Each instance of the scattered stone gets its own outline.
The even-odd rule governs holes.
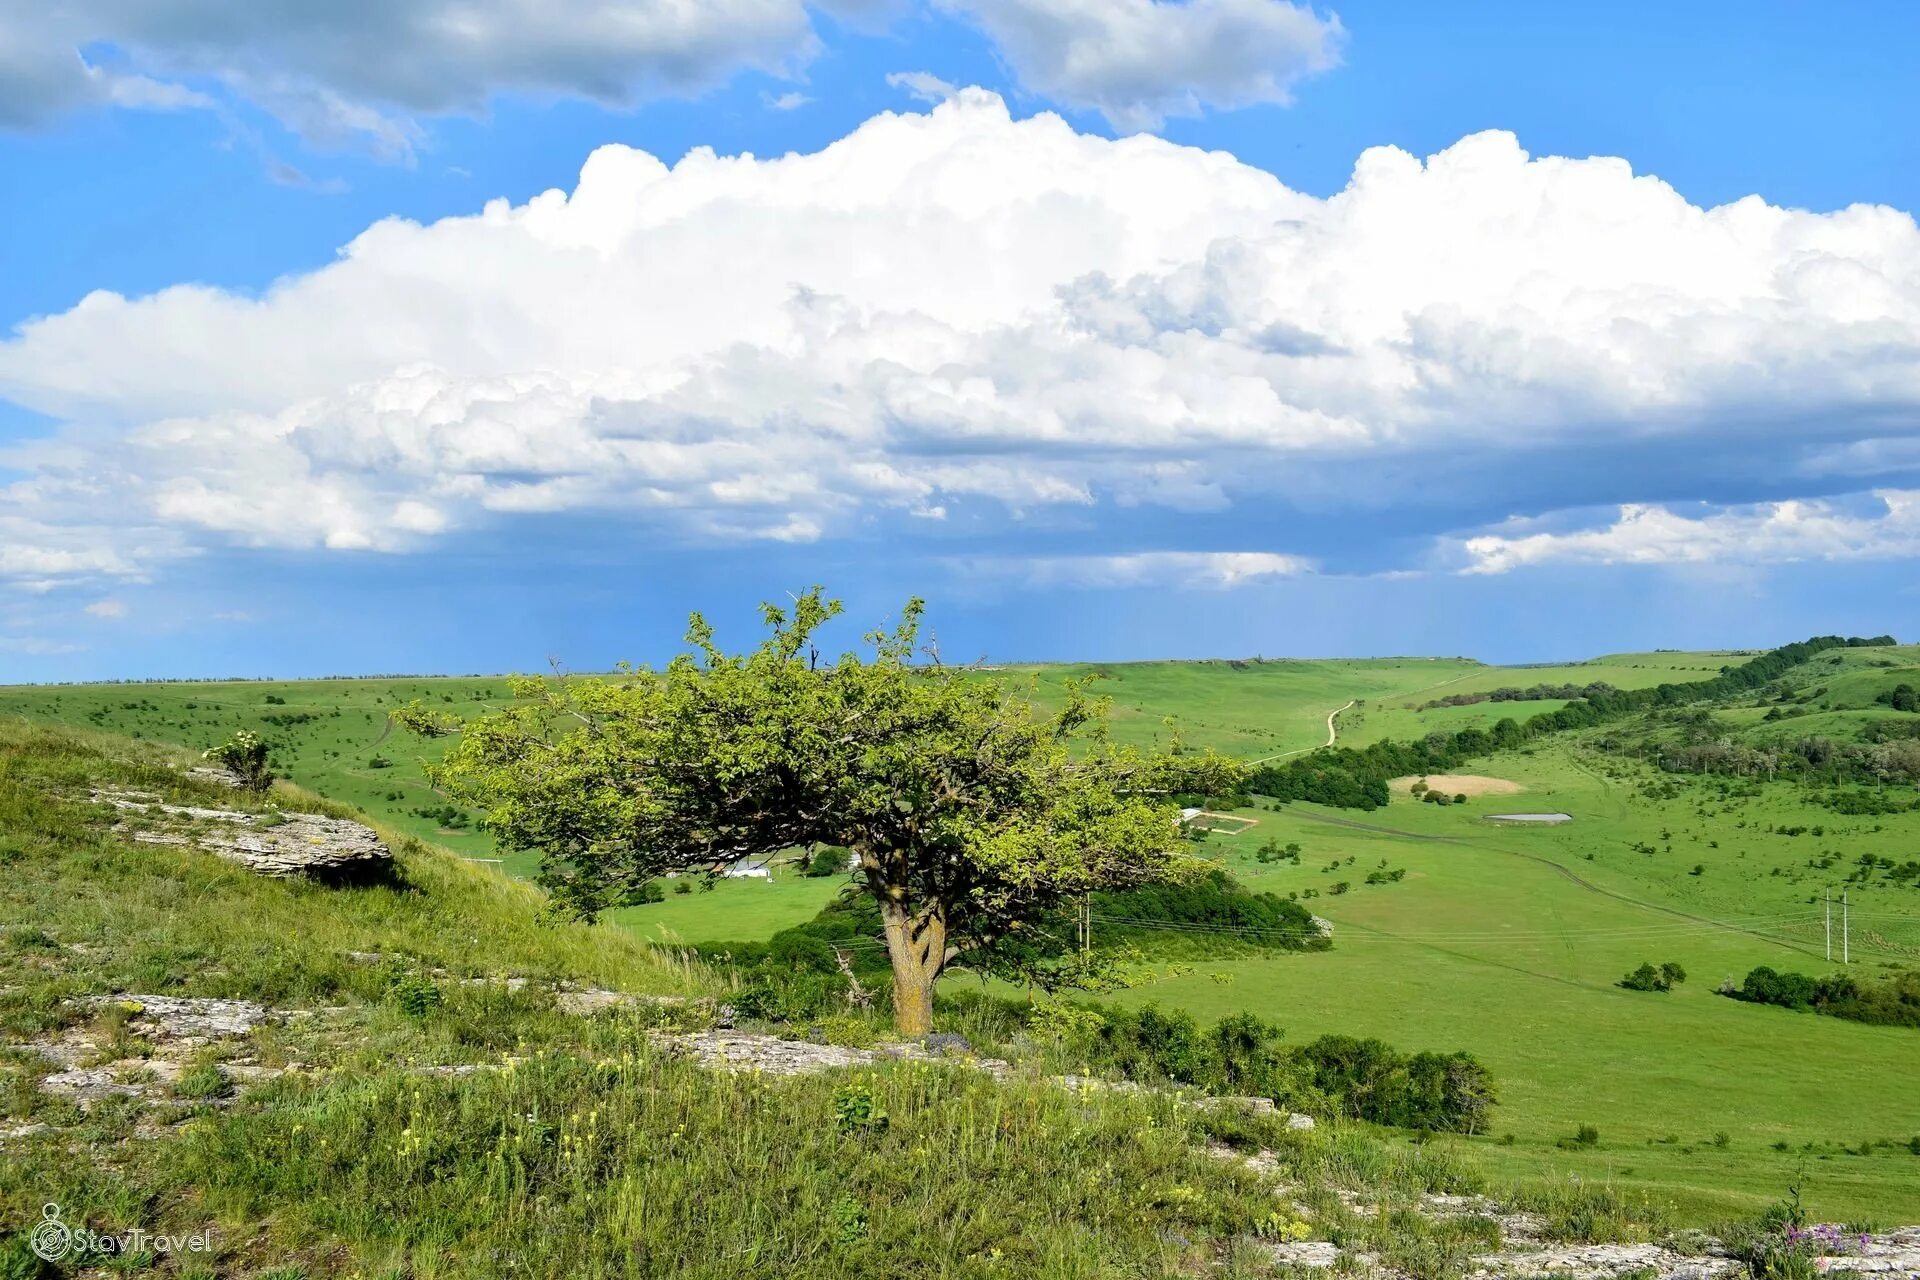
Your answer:
[[[1882,1233],[1868,1234],[1862,1238],[1857,1252],[1814,1259],[1816,1268],[1827,1273],[1840,1272],[1864,1275],[1891,1275],[1904,1278],[1920,1276],[1920,1226],[1909,1226]]]
[[[1340,1260],[1341,1250],[1332,1243],[1320,1241],[1302,1241],[1270,1244],[1266,1246],[1274,1262],[1281,1265],[1319,1269],[1330,1269]]]
[[[556,997],[556,1008],[561,1012],[575,1016],[590,1016],[611,1010],[632,1007],[640,1002],[630,994],[605,989],[589,988],[584,990],[562,991]]]
[[[802,1075],[826,1070],[895,1061],[947,1061],[918,1043],[890,1044],[871,1049],[781,1039],[773,1036],[717,1030],[691,1033],[655,1033],[654,1040],[674,1051],[683,1053],[705,1066],[726,1070],[755,1070],[775,1075]],[[1012,1071],[1011,1064],[995,1059],[972,1059],[966,1064],[1002,1077]]]
[[[1289,1113],[1287,1120],[1287,1129],[1297,1131],[1309,1131],[1315,1129],[1316,1123],[1314,1117],[1300,1113]]]
[[[1656,1276],[1660,1280],[1706,1280],[1745,1272],[1745,1266],[1735,1259],[1714,1255],[1689,1256],[1657,1244],[1578,1244],[1484,1255],[1474,1258],[1471,1275],[1478,1277],[1551,1276],[1564,1280],[1610,1280],[1631,1274]]]
[[[250,1034],[257,1028],[277,1019],[278,1015],[251,1001],[132,994],[97,998],[91,1002],[96,1009],[121,1008],[129,1014],[128,1030],[157,1041],[176,1042],[192,1048],[215,1039],[235,1038]]]
[[[72,1100],[84,1110],[109,1097],[143,1097],[150,1091],[149,1086],[157,1076],[144,1080],[123,1079],[125,1074],[135,1069],[129,1061],[123,1061],[92,1068],[73,1068],[45,1076],[39,1084],[45,1092]],[[153,1069],[156,1063],[136,1060],[140,1068]]]
[[[244,789],[247,784],[237,773],[222,767],[208,766],[193,766],[186,771],[188,777],[202,782],[237,790]]]
[[[956,1033],[942,1032],[933,1032],[922,1038],[922,1043],[931,1051],[944,1055],[949,1054],[972,1055],[974,1051],[971,1042],[965,1037]]]
[[[21,1125],[0,1128],[0,1142],[21,1140],[52,1131],[52,1126],[42,1122],[31,1122]]]

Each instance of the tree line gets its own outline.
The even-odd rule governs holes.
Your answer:
[[[1473,705],[1488,702],[1567,700],[1602,696],[1618,691],[1609,682],[1597,681],[1582,685],[1566,683],[1556,685],[1541,683],[1526,687],[1505,686],[1489,691],[1458,693],[1431,700],[1421,705],[1418,710],[1429,710],[1443,707]]]
[[[1762,686],[1824,651],[1835,648],[1884,646],[1896,643],[1893,637],[1855,638],[1820,636],[1772,650],[1702,681],[1667,683],[1635,690],[1608,689],[1522,721],[1505,717],[1489,729],[1473,727],[1451,732],[1436,732],[1414,742],[1385,740],[1362,747],[1335,747],[1256,768],[1248,778],[1249,789],[1281,801],[1304,800],[1331,806],[1372,810],[1388,802],[1388,781],[1397,777],[1443,773],[1464,763],[1553,734],[1600,725],[1653,709],[1728,698]]]

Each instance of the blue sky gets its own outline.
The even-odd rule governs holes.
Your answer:
[[[588,667],[671,654],[691,607],[746,629],[754,602],[823,580],[863,625],[922,593],[948,655],[1026,658],[1442,653],[1527,662],[1631,647],[1765,644],[1825,630],[1915,633],[1920,612],[1920,109],[1906,56],[1920,41],[1913,5],[1292,5],[1276,0],[717,1],[690,25],[662,6],[566,0],[534,27],[513,3],[387,6],[87,1],[0,26],[0,680]]]

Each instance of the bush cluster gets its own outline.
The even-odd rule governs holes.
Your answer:
[[[1644,992],[1667,992],[1687,979],[1683,967],[1676,962],[1666,962],[1657,967],[1649,962],[1644,962],[1626,975],[1616,985],[1628,990]]]
[[[1724,984],[1720,993],[1738,1000],[1813,1012],[1876,1025],[1920,1027],[1920,972],[1900,972],[1877,983],[1860,981],[1848,974],[1834,974],[1816,978],[1793,972],[1780,973],[1764,965],[1751,970],[1740,985]]]
[[[1080,1046],[1092,1068],[1115,1070],[1133,1080],[1161,1080],[1190,1085],[1216,1095],[1264,1097],[1296,1110],[1335,1113],[1382,1124],[1419,1130],[1473,1133],[1481,1130],[1496,1097],[1490,1073],[1468,1053],[1403,1053],[1380,1040],[1328,1035],[1299,1046],[1284,1046],[1280,1028],[1251,1014],[1232,1015],[1204,1029],[1186,1011],[1167,1011],[1152,1004],[1136,1009],[1089,1006],[1098,1023],[1083,1033]]]

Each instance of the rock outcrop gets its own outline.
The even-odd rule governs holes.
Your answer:
[[[146,793],[127,791],[94,791],[91,797],[129,815],[118,827],[137,842],[196,847],[241,865],[258,874],[280,878],[303,877],[333,883],[377,878],[391,868],[392,853],[374,830],[355,821],[307,813],[263,814],[165,803]]]

